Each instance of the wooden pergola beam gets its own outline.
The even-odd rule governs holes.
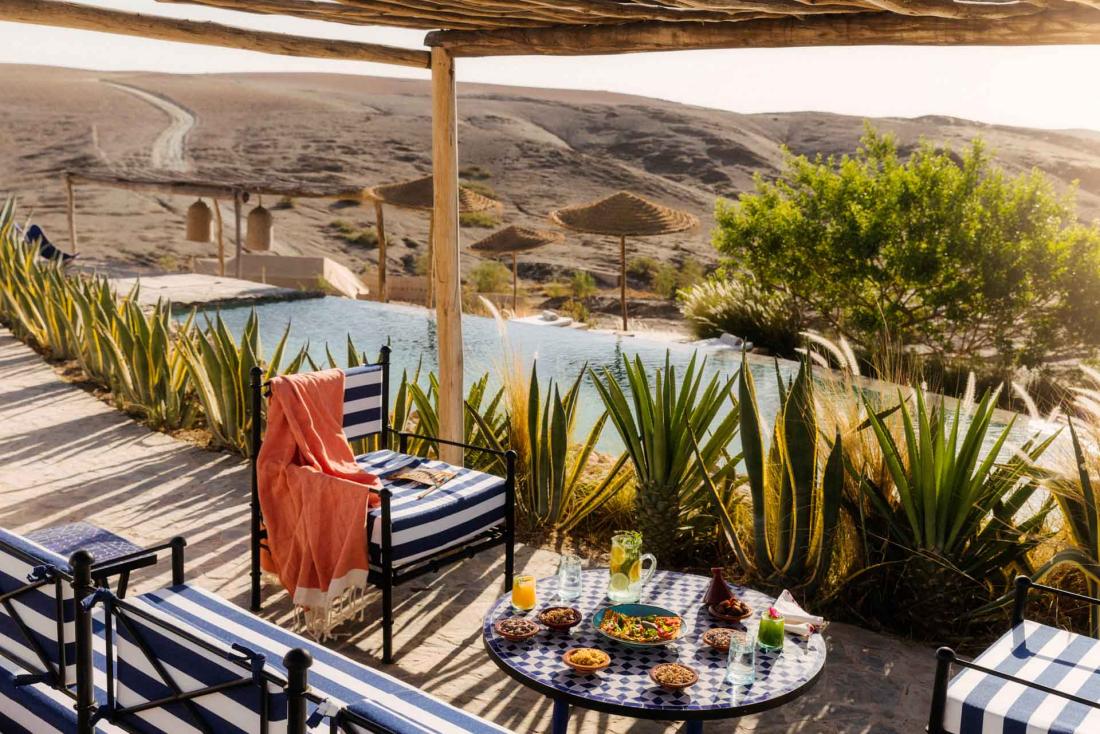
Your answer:
[[[427,52],[383,45],[264,32],[215,23],[174,19],[100,8],[59,0],[1,0],[0,5],[0,20],[109,33],[169,41],[226,47],[279,55],[375,62],[425,69],[430,67],[430,56]]]
[[[966,19],[903,15],[881,12],[795,18],[760,19],[722,23],[681,23],[643,22],[618,25],[482,31],[437,31],[426,35],[426,45],[447,49],[454,57],[478,57],[520,55],[601,55],[680,50],[875,45],[941,46],[946,45],[1001,46],[1100,44],[1100,13],[1089,8],[1045,12],[997,19]]]

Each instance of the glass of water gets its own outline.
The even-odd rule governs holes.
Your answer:
[[[755,642],[743,631],[737,630],[732,632],[728,654],[726,682],[738,685],[751,685],[755,679]]]
[[[581,559],[575,555],[568,554],[561,556],[558,573],[558,596],[561,601],[572,601],[581,595],[583,586],[582,581],[582,566]]]

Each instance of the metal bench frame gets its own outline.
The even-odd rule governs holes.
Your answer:
[[[380,351],[380,361],[374,364],[382,369],[381,401],[382,427],[377,436],[381,448],[389,448],[391,436],[398,439],[398,453],[406,454],[409,439],[417,439],[497,456],[504,460],[506,468],[505,485],[505,515],[503,528],[495,527],[467,541],[460,546],[445,549],[434,555],[418,560],[406,569],[394,570],[392,555],[391,489],[383,488],[378,493],[381,500],[381,579],[378,585],[382,592],[383,663],[393,663],[393,587],[458,561],[472,557],[481,551],[503,544],[505,549],[504,592],[511,589],[514,575],[516,451],[504,451],[398,430],[389,425],[390,348],[384,345]],[[267,536],[259,500],[257,470],[257,458],[262,444],[263,400],[268,391],[260,366],[251,369],[251,445],[250,458],[251,480],[251,587],[250,610],[257,613],[261,608],[261,573],[260,554]],[[363,541],[369,545],[369,537]]]
[[[952,664],[971,669],[1034,689],[1050,695],[1054,695],[1093,708],[1100,708],[1100,702],[1090,700],[988,668],[958,656],[952,648],[944,646],[937,650],[937,667],[934,681],[932,702],[927,730],[930,734],[959,734],[948,731],[944,725],[947,694]],[[1100,599],[1036,583],[1026,576],[1017,576],[1015,583],[1015,595],[1012,618],[1013,628],[1023,623],[1030,589],[1034,589],[1099,606]]]

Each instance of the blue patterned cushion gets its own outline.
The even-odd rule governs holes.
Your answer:
[[[141,550],[141,547],[114,533],[86,522],[74,522],[40,529],[26,534],[26,538],[66,558],[76,551],[82,549],[88,551],[97,563],[108,561]]]

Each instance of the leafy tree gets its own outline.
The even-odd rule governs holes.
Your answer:
[[[1029,365],[1100,342],[1100,230],[1076,221],[1074,191],[1058,196],[1045,176],[1037,171],[1012,177],[994,165],[979,139],[961,156],[923,141],[907,159],[900,157],[895,139],[867,127],[859,148],[853,156],[809,158],[788,153],[782,175],[772,183],[757,177],[755,192],[742,195],[738,202],[718,202],[715,240],[726,272],[749,271],[764,288],[779,290],[853,342],[872,352],[884,331],[905,344],[920,344],[942,355],[994,355],[1007,364]]]

